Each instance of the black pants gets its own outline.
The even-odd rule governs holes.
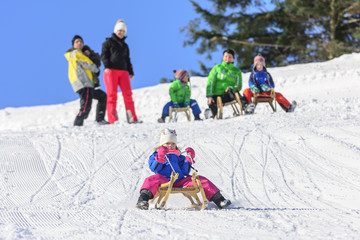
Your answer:
[[[222,95],[218,95],[212,96],[214,100],[214,102],[209,105],[210,110],[211,109],[213,116],[216,116],[217,112],[217,97],[220,96],[223,104],[229,102],[230,102],[236,99],[235,96],[235,92],[237,92],[239,94],[241,103],[243,108],[249,103],[248,100],[237,91],[229,91]]]
[[[74,123],[75,126],[81,126],[83,125],[83,121],[87,118],[90,112],[92,104],[92,100],[94,99],[98,100],[98,102],[96,110],[96,121],[99,122],[103,120],[104,120],[106,110],[107,96],[105,92],[99,89],[89,88],[82,88],[84,89],[80,89],[77,93],[79,94],[80,100],[80,108],[79,112],[76,117]]]

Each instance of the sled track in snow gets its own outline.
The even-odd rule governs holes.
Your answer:
[[[56,138],[58,145],[58,152],[56,157],[55,160],[53,167],[50,173],[49,172],[49,177],[41,187],[32,195],[30,199],[30,203],[32,203],[37,194],[50,182],[53,177],[53,176],[55,172],[60,158],[61,152],[61,145],[58,135]],[[44,148],[43,149],[46,153],[46,148]]]
[[[235,189],[234,190],[234,186],[239,186],[239,184],[233,181],[237,178],[242,179],[247,191],[247,193],[246,194],[244,190],[240,190],[242,191],[244,196],[247,201],[251,202],[251,200],[246,196],[248,195],[252,196],[255,200],[261,203],[263,202],[252,192],[251,188],[248,183],[247,174],[247,170],[245,164],[244,165],[245,162],[242,157],[242,154],[244,150],[246,141],[251,134],[253,132],[248,132],[242,137],[241,141],[237,140],[236,142],[234,137],[234,142],[230,142],[226,140],[228,144],[228,145],[232,146],[232,151],[236,153],[235,157],[231,160],[234,162],[234,167],[229,169],[230,174],[231,172],[233,182],[232,185],[234,193],[238,193],[239,188]],[[237,171],[240,167],[241,169],[242,177],[238,177],[239,172]],[[237,142],[240,142],[240,145],[241,146],[235,147]]]

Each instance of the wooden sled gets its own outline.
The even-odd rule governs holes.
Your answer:
[[[189,105],[185,108],[186,107],[182,108],[172,108],[170,105],[169,110],[169,122],[173,121],[171,120],[177,121],[177,120],[175,117],[173,120],[172,116],[174,111],[175,113],[175,114],[179,112],[185,112],[186,116],[187,116],[187,120],[189,121],[191,120],[190,113],[190,107]]]
[[[153,199],[149,200],[152,202],[158,198],[154,208],[163,209],[170,195],[170,194],[181,193],[190,200],[191,204],[191,208],[201,209],[202,210],[207,208],[208,203],[206,198],[205,193],[200,180],[195,171],[192,175],[192,179],[193,187],[173,187],[174,183],[178,177],[179,173],[172,172],[170,181],[166,183],[160,185]],[[200,192],[203,200],[202,203],[197,194]]]
[[[223,104],[220,96],[217,97],[217,104],[218,114],[214,117],[217,119],[222,119],[223,115],[223,106],[226,106],[231,105],[231,106],[233,109],[234,113],[236,113],[236,116],[239,116],[243,114],[242,105],[241,103],[239,94],[236,91],[235,93],[235,97],[236,99],[230,102]]]
[[[256,93],[253,100],[256,108],[257,104],[260,103],[269,103],[274,113],[275,111],[276,113],[276,104],[275,93],[274,89],[271,89],[271,94],[269,95],[263,95],[259,93]]]

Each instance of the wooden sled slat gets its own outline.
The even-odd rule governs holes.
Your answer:
[[[186,116],[188,121],[191,121],[190,108],[189,104],[186,108],[172,108],[170,105],[169,110],[169,122],[173,121],[172,120],[172,113],[174,112],[178,113],[179,112],[185,112]]]
[[[216,116],[214,117],[217,119],[222,119],[223,115],[223,107],[226,106],[231,105],[232,108],[234,112],[238,116],[243,114],[242,105],[241,103],[239,94],[236,91],[235,96],[236,99],[230,102],[225,103],[223,104],[220,96],[217,97],[217,104],[218,112]]]
[[[270,95],[263,95],[259,93],[254,94],[254,99],[255,109],[258,103],[269,103],[270,107],[272,108],[273,112],[275,112],[277,111],[276,106],[275,92],[273,88]]]
[[[171,177],[169,182],[160,185],[154,197],[151,201],[152,203],[157,197],[156,207],[159,209],[163,209],[171,193],[172,194],[181,193],[187,198],[188,198],[190,202],[193,207],[198,208],[202,210],[206,208],[208,203],[206,198],[205,193],[200,180],[195,171],[192,175],[192,179],[193,187],[183,187],[185,188],[177,187],[172,187],[177,178],[179,174],[172,172]],[[202,197],[202,203],[198,195],[196,195],[200,193]]]

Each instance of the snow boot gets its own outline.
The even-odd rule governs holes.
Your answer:
[[[130,122],[130,124],[132,124],[143,123],[143,121],[142,120],[138,120],[136,121]]]
[[[231,201],[226,199],[225,200],[220,202],[218,206],[220,209],[223,209],[228,207],[231,203]]]
[[[220,192],[221,191],[219,191],[215,193],[210,200],[211,201],[212,201],[216,204],[218,208],[223,209],[227,207],[231,204],[231,201],[224,198]]]
[[[99,107],[100,104],[97,104],[96,113],[95,121],[99,123],[100,122],[102,122],[105,118],[105,110],[99,110],[103,108],[106,109],[106,104],[105,107]]]
[[[127,110],[126,113],[127,122],[129,123],[133,123],[134,121],[132,114],[130,110]]]
[[[205,109],[205,114],[204,112],[205,118],[205,119],[214,118],[213,114],[210,108],[206,108],[208,109]]]
[[[127,122],[130,124],[143,123],[143,121],[139,120],[137,120],[135,121],[130,110],[127,110],[126,113]]]
[[[136,205],[136,207],[142,210],[147,210],[149,209],[149,205],[148,201],[153,198],[153,195],[150,190],[146,189],[142,189],[140,193],[140,195]]]
[[[292,103],[288,108],[286,112],[294,112],[295,109],[297,105],[297,103],[298,102],[294,101]]]
[[[253,114],[255,109],[255,105],[254,103],[250,103],[244,106],[245,110],[244,112],[246,113],[244,114]]]
[[[74,121],[74,126],[83,126],[84,119],[80,118],[81,117],[76,117]]]
[[[195,115],[195,119],[193,120],[198,121],[202,121],[201,117],[200,119],[200,114],[196,114],[198,115]]]
[[[167,116],[163,114],[162,114],[161,118],[160,118],[157,120],[159,124],[160,123],[165,123],[165,119]]]
[[[148,201],[138,201],[136,205],[136,208],[143,210],[147,210],[149,209],[149,205]]]
[[[104,120],[97,121],[97,124],[100,125],[106,125],[110,124],[110,123],[103,119]]]

